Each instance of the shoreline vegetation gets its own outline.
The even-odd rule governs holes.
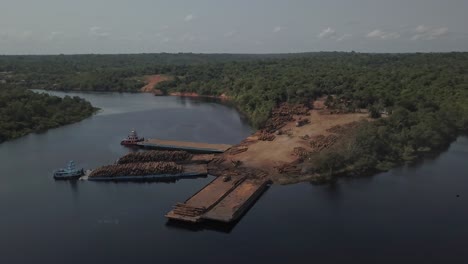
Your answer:
[[[365,54],[361,53],[322,52],[318,53],[247,55],[213,54],[149,54],[127,55],[15,56],[0,56],[0,81],[26,88],[57,90],[138,92],[147,84],[141,76],[153,76],[153,89],[146,87],[145,92],[157,91],[155,95],[197,96],[228,99],[259,131],[253,135],[255,144],[245,141],[238,146],[240,153],[228,157],[230,166],[252,166],[276,172],[275,181],[281,183],[309,180],[320,182],[330,181],[339,175],[354,176],[370,174],[405,164],[411,164],[425,156],[445,148],[461,134],[468,130],[468,53]],[[275,158],[264,157],[278,162],[249,165],[250,155],[258,156],[261,151],[275,153],[268,145],[285,150]],[[295,123],[305,119],[311,123],[296,127]],[[300,112],[294,112],[300,108],[309,110]]]
[[[98,109],[82,98],[66,96],[61,98],[42,93],[37,93],[21,88],[13,88],[4,84],[0,84],[0,144],[5,141],[10,140],[24,136],[30,133],[39,133],[50,129],[80,121],[94,114]]]

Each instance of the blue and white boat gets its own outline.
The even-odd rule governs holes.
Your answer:
[[[84,175],[84,171],[81,167],[81,169],[77,169],[76,170],[74,161],[71,161],[67,164],[69,165],[65,168],[59,169],[54,171],[53,175],[55,179],[77,179],[82,176]]]

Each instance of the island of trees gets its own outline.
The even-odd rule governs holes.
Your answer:
[[[371,54],[330,52],[332,53],[317,53],[262,55],[149,54],[127,55],[21,56],[0,56],[0,70],[3,74],[3,81],[19,87],[58,90],[89,90],[137,92],[144,85],[143,76],[158,74],[172,76],[169,80],[159,83],[155,88],[166,94],[173,92],[186,92],[212,96],[227,96],[249,119],[254,126],[261,128],[268,122],[273,109],[283,103],[311,105],[316,98],[327,98],[326,103],[328,107],[349,113],[366,109],[374,121],[364,121],[349,131],[346,137],[329,149],[310,155],[307,160],[314,163],[315,172],[323,174],[350,173],[360,174],[378,170],[385,170],[400,164],[412,162],[425,155],[439,151],[468,129],[468,53]],[[2,126],[1,131],[22,131],[23,127],[14,128]],[[5,139],[18,132],[9,132]],[[4,110],[1,116],[12,116],[7,114]],[[60,125],[57,119],[52,125]]]
[[[4,84],[0,84],[0,144],[4,141],[20,137],[32,132],[40,132],[52,128],[79,121],[93,114],[97,109],[93,107],[90,103],[78,97],[71,97],[67,96],[61,98],[43,93],[37,93],[21,88],[11,87]]]

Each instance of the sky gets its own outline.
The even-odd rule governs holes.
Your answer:
[[[80,0],[0,0],[0,54],[57,54],[190,52],[199,53],[280,53],[326,51],[386,52],[431,52],[468,51],[468,0],[283,0]]]

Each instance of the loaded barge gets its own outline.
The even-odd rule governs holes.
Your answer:
[[[164,180],[173,179],[190,178],[202,176],[207,176],[208,173],[206,164],[197,164],[177,165],[173,163],[163,162],[149,162],[145,163],[139,163],[119,165],[110,165],[99,168],[93,171],[81,179],[92,181],[121,181],[144,180]]]

